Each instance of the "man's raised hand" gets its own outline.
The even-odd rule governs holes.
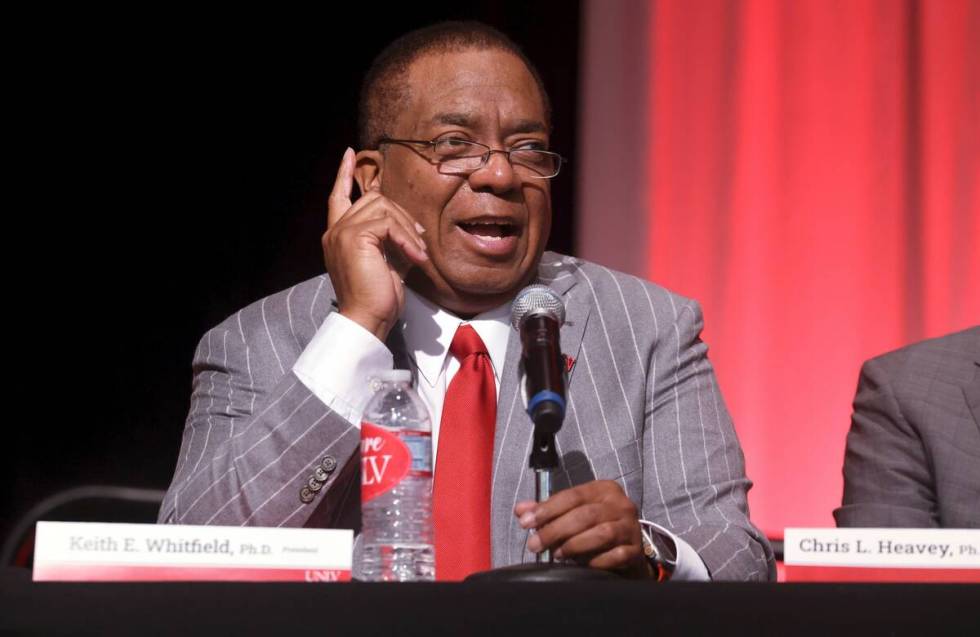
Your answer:
[[[325,265],[336,293],[340,314],[356,322],[383,341],[399,316],[404,303],[404,286],[402,280],[409,268],[428,260],[425,244],[421,236],[421,226],[400,206],[375,190],[369,190],[352,205],[351,198],[356,158],[353,150],[348,148],[343,157],[328,203],[327,229],[322,237]]]

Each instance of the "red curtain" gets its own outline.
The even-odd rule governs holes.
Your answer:
[[[601,124],[589,110],[589,92],[620,80],[631,82],[643,121],[634,122],[640,139],[624,140],[638,165],[634,188],[643,206],[625,213],[646,231],[641,275],[702,302],[706,318],[705,338],[745,450],[749,475],[757,485],[750,496],[753,518],[767,533],[780,535],[784,526],[833,525],[831,510],[840,504],[844,443],[860,362],[903,344],[980,324],[980,1],[752,0],[742,2],[663,0],[648,4],[594,1],[586,10],[586,56],[629,35],[588,23],[600,10],[622,12],[620,24],[646,43],[640,77],[623,67],[584,80],[584,140]],[[580,253],[603,261],[602,242],[588,238],[590,226],[610,211],[585,204]],[[623,145],[584,144],[590,163],[623,161]]]

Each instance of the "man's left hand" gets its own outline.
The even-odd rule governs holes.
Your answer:
[[[636,507],[615,481],[597,480],[561,491],[544,502],[522,501],[514,507],[522,528],[537,530],[529,539],[526,547],[534,553],[551,548],[556,559],[572,559],[581,564],[596,568],[618,571],[629,577],[649,577],[654,573],[643,552],[641,531]]]

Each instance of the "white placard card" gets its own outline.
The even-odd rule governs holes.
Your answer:
[[[784,538],[784,559],[787,581],[869,581],[980,582],[980,529],[846,528],[786,528]]]
[[[65,522],[37,522],[34,561],[34,581],[296,581],[319,582],[348,581],[351,576],[353,534],[351,530],[321,529],[199,526]]]

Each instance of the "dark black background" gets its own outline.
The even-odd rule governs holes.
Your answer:
[[[356,97],[361,77],[376,52],[404,31],[446,18],[478,19],[500,28],[519,43],[540,68],[555,107],[554,148],[574,158],[579,28],[578,3],[561,0],[531,3],[479,0],[467,2],[404,3],[403,8],[373,5],[292,13],[191,12],[93,13],[34,15],[9,24],[21,33],[7,100],[18,112],[7,120],[14,162],[5,209],[8,337],[5,428],[9,445],[1,453],[5,487],[0,495],[0,533],[37,500],[62,489],[90,483],[166,488],[171,478],[190,394],[190,360],[203,332],[245,304],[323,271],[319,240],[325,224],[325,200],[344,149],[355,144]],[[555,219],[550,248],[568,252],[573,244],[573,182],[571,170],[553,183]]]

